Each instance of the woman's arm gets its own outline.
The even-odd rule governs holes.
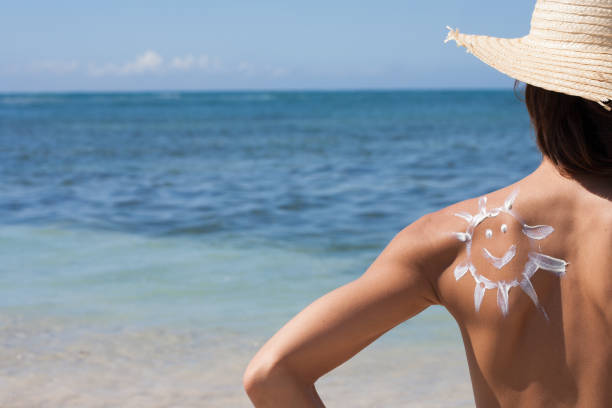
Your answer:
[[[436,233],[434,214],[424,217],[398,233],[363,275],[357,279],[321,297],[304,309],[285,325],[262,347],[249,364],[244,375],[244,386],[253,403],[258,407],[322,407],[323,403],[316,392],[314,382],[320,377],[349,359],[387,331],[433,304],[438,304],[439,300],[435,287],[436,276],[452,263],[456,254],[451,248],[443,248],[451,239],[440,239],[441,235]]]

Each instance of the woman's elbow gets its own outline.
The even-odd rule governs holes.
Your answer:
[[[243,375],[243,386],[250,399],[256,404],[269,400],[274,389],[278,387],[284,375],[282,365],[278,359],[268,355],[262,355],[258,353],[249,363]]]
[[[263,366],[257,357],[257,356],[251,360],[246,369],[243,375],[243,387],[250,398],[254,401],[256,396],[257,396],[270,380],[269,372],[269,368]]]
[[[251,361],[244,372],[243,379],[243,386],[248,396],[256,407],[299,406],[318,406],[311,401],[314,401],[312,393],[313,386],[313,382],[309,381],[304,381],[294,374],[282,360],[270,354],[258,353]],[[307,404],[303,401],[309,401]]]

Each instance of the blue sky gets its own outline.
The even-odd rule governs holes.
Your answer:
[[[444,44],[446,25],[459,28],[462,32],[507,37],[521,37],[529,32],[529,23],[535,0],[414,1],[406,0],[349,1],[341,0],[291,0],[157,1],[37,1],[22,0],[3,3],[0,24],[0,92],[28,91],[281,89],[444,88],[511,88],[514,81],[482,63],[452,43]]]

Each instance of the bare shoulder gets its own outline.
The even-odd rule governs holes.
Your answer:
[[[434,304],[442,304],[437,283],[455,262],[462,250],[462,243],[457,239],[456,232],[465,229],[465,222],[456,215],[467,212],[470,208],[478,205],[478,198],[472,198],[424,215],[400,231],[378,257],[373,266],[390,260],[397,264],[403,264],[413,277],[417,276],[427,282],[432,291],[431,297],[435,299]]]
[[[436,304],[445,304],[444,294],[441,288],[449,279],[454,281],[454,270],[460,258],[465,255],[466,244],[462,239],[467,230],[468,221],[475,217],[486,208],[496,208],[514,205],[519,199],[520,184],[510,185],[499,190],[461,201],[436,211],[424,215],[398,233],[381,255],[393,256],[410,266],[413,271],[417,272],[427,280],[435,293]]]

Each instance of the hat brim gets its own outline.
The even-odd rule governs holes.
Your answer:
[[[488,65],[513,78],[526,83],[549,90],[576,96],[597,102],[607,109],[612,110],[606,103],[612,100],[612,54],[590,51],[583,48],[579,50],[569,44],[565,44],[561,48],[559,42],[550,41],[534,40],[528,35],[524,37],[507,39],[480,35],[469,35],[460,33],[448,27],[450,31],[445,41],[454,40],[458,46],[464,46],[469,52]]]

